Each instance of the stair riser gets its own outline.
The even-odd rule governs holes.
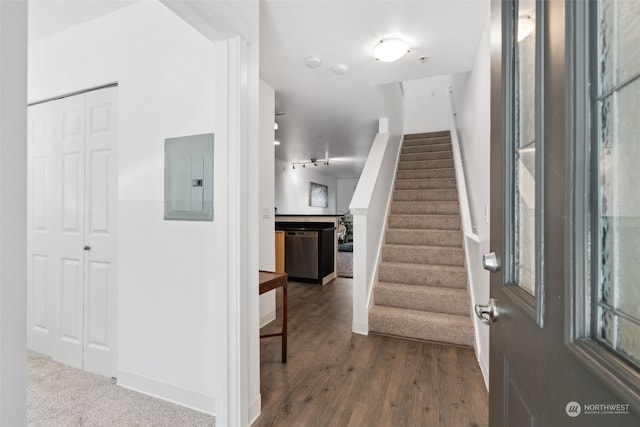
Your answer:
[[[423,145],[403,146],[401,150],[401,155],[415,154],[437,152],[443,152],[452,151],[452,145],[449,143],[440,143],[442,144]]]
[[[420,133],[403,135],[405,140],[420,139],[426,139],[446,137],[450,137],[450,131],[437,131],[433,132],[426,132]]]
[[[398,180],[407,179],[421,179],[444,178],[455,178],[455,170],[451,168],[449,169],[433,169],[411,170],[398,170],[397,175]]]
[[[399,170],[409,170],[424,169],[453,168],[454,164],[453,160],[441,160],[419,161],[415,161],[401,162],[397,165]]]
[[[434,138],[432,139],[410,140],[404,140],[402,144],[402,148],[413,147],[421,147],[436,146],[440,146],[444,144],[451,146],[452,143],[450,138]]]
[[[369,324],[370,332],[387,335],[398,336],[427,341],[446,343],[464,346],[472,346],[474,338],[473,326],[461,327],[445,327],[427,322],[415,321],[408,321],[402,318],[388,318],[379,316],[374,313],[370,315]]]
[[[408,190],[394,191],[393,198],[394,201],[453,201],[457,200],[457,190],[439,189],[432,189],[430,190]]]
[[[467,285],[465,271],[456,271],[433,269],[419,269],[410,264],[404,265],[396,265],[380,264],[378,271],[378,281],[403,283],[422,286],[435,286],[449,288],[466,289]]]
[[[447,144],[452,144],[450,137],[437,137],[439,138],[419,139],[409,140],[405,139],[403,142],[403,147],[424,146],[434,145]]]
[[[382,262],[398,262],[419,264],[442,265],[455,266],[464,267],[464,256],[462,248],[440,247],[431,247],[427,246],[423,247],[398,247],[386,245],[382,247]]]
[[[374,290],[374,300],[376,305],[403,308],[409,309],[466,316],[470,314],[470,298],[466,295],[430,294],[422,292],[414,292],[402,290],[395,290],[376,286]]]
[[[413,189],[417,190],[424,189],[456,189],[456,183],[455,179],[411,180],[404,179],[396,181],[395,190],[402,190]]]
[[[390,229],[386,231],[385,243],[389,244],[408,245],[433,246],[458,247],[462,247],[462,235],[460,231],[440,230],[404,230]]]
[[[391,215],[388,219],[388,224],[389,228],[398,229],[411,229],[434,230],[460,230],[461,222],[459,215],[434,215],[430,216],[410,215]]]
[[[400,158],[400,162],[411,161],[423,161],[432,160],[453,159],[453,153],[450,151],[438,151],[440,152],[418,153],[401,154]]]
[[[409,215],[414,214],[421,215],[444,214],[459,214],[459,206],[458,202],[452,201],[440,201],[429,203],[413,202],[391,202],[391,214],[407,214]]]

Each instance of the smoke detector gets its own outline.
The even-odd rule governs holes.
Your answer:
[[[315,56],[310,56],[305,59],[305,63],[308,68],[312,69],[316,69],[320,66],[322,62],[320,58]]]

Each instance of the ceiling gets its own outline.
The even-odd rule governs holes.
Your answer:
[[[289,162],[329,157],[330,166],[318,166],[317,171],[341,178],[356,177],[360,174],[377,129],[378,119],[388,114],[380,96],[379,85],[471,70],[481,35],[489,13],[489,0],[260,0],[260,77],[276,91],[276,112],[287,112],[277,118],[279,126],[275,136],[281,143],[276,149],[276,157]],[[102,16],[140,0],[29,0],[29,39],[33,41]],[[406,39],[412,50],[396,63],[377,62],[370,53],[377,40],[394,36]],[[311,69],[305,65],[305,57],[316,56],[323,60],[319,68]],[[332,67],[344,63],[350,70],[344,75],[333,74]],[[418,61],[420,56],[429,57],[425,64]]]
[[[276,91],[276,112],[287,112],[277,118],[279,126],[275,136],[281,143],[276,149],[276,157],[289,162],[329,157],[331,166],[313,169],[339,178],[356,177],[360,174],[377,129],[378,118],[388,115],[379,95],[379,85],[472,70],[481,35],[489,13],[489,0],[391,0],[383,1],[339,0],[262,0],[260,12],[260,77]],[[390,37],[401,37],[410,44],[410,52],[395,63],[378,62],[372,57],[371,49],[378,40]],[[312,70],[305,65],[305,58],[317,55],[322,61],[320,67]],[[334,75],[331,67],[343,63],[350,68],[346,75]],[[424,63],[417,61],[422,55],[429,59]]]
[[[141,0],[28,0],[29,16],[29,41],[35,41],[58,32],[81,24],[100,17]]]

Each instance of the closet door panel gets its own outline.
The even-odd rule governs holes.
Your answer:
[[[84,246],[84,205],[85,191],[84,187],[85,125],[85,95],[83,94],[55,101],[58,129],[56,137],[58,148],[56,153],[60,167],[60,185],[55,193],[60,201],[60,214],[58,226],[60,230],[60,257],[58,261],[60,268],[59,284],[56,289],[56,301],[53,305],[56,314],[57,336],[54,359],[62,363],[78,368],[83,369],[83,323],[84,275],[83,268]]]
[[[59,231],[57,227],[58,209],[58,200],[54,195],[59,183],[57,172],[57,165],[55,133],[55,112],[53,103],[47,103],[30,107],[28,113],[28,135],[27,140],[28,150],[27,183],[28,187],[27,210],[28,235],[27,248],[27,292],[28,304],[27,325],[28,348],[47,355],[52,355],[53,341],[55,337],[54,314],[52,307],[55,289],[59,280]]]
[[[86,112],[86,150],[85,154],[86,176],[85,183],[87,197],[85,201],[85,244],[91,248],[85,254],[85,353],[84,362],[85,370],[112,377],[116,377],[116,306],[117,302],[116,283],[117,275],[116,262],[116,240],[117,168],[117,88],[87,93]]]

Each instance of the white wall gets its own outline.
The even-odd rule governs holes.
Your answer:
[[[275,91],[264,82],[260,80],[259,101],[260,106],[259,119],[260,134],[259,139],[259,191],[260,221],[259,246],[260,250],[259,259],[259,266],[261,270],[275,271],[275,237],[274,233],[275,227],[274,215],[275,199],[275,164],[273,160],[275,155],[274,143],[275,101]],[[261,296],[259,311],[261,327],[276,318],[275,290]]]
[[[27,191],[26,182],[27,156],[26,139],[27,121],[25,105],[27,95],[27,30],[27,1],[0,1],[0,221],[0,426],[22,426],[27,424],[26,314],[27,310],[26,281],[27,266],[26,259],[26,195]]]
[[[450,84],[450,75],[440,76],[403,82],[404,89],[405,93],[404,98],[404,133],[407,134],[447,130],[449,127],[448,104],[448,88]]]
[[[227,215],[225,206],[227,173],[225,140],[216,139],[214,157],[214,222],[163,221],[163,198],[164,138],[215,131],[216,63],[215,46],[162,5],[154,1],[145,1],[36,42],[29,47],[29,100],[33,101],[115,81],[119,82],[118,215],[118,383],[211,413],[215,411],[216,368],[219,362],[223,324],[217,321],[216,312],[227,300],[219,297],[227,283]]]
[[[354,251],[353,310],[352,332],[368,334],[368,315],[372,297],[373,286],[376,279],[378,263],[386,226],[387,215],[391,199],[402,139],[403,117],[403,104],[400,86],[394,83],[380,87],[380,94],[390,116],[380,120],[380,129],[374,140],[350,205],[353,216]]]
[[[337,181],[337,214],[345,213],[349,208],[354,192],[360,178],[338,178]]]
[[[299,166],[294,170],[289,162],[277,159],[275,161],[275,205],[278,209],[278,214],[337,214],[337,209],[336,201],[337,197],[337,179],[316,171],[314,166],[307,166],[305,169]],[[328,186],[328,208],[314,207],[309,206],[309,195],[310,181]],[[318,165],[317,169],[324,167],[324,165]]]
[[[490,57],[489,17],[479,44],[478,51],[472,73],[453,77],[452,84],[456,106],[458,133],[464,161],[467,187],[471,214],[471,221],[479,238],[479,243],[466,240],[471,259],[476,261],[468,265],[474,286],[471,290],[473,300],[485,305],[489,298],[489,273],[482,268],[481,262],[482,254],[489,252],[490,226],[488,220],[488,207],[490,203]],[[474,317],[476,332],[476,352],[486,382],[488,385],[489,363],[489,327]]]

